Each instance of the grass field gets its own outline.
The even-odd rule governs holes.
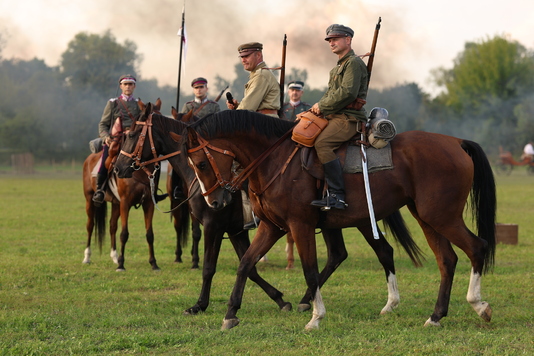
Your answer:
[[[392,315],[378,315],[388,297],[382,269],[371,249],[355,229],[347,229],[345,233],[349,257],[322,289],[327,313],[320,330],[309,332],[303,330],[311,314],[296,312],[282,313],[254,283],[248,282],[239,316],[242,324],[224,333],[220,329],[234,280],[238,262],[228,241],[224,241],[212,290],[211,304],[206,312],[197,316],[183,316],[182,311],[196,303],[201,283],[201,270],[191,270],[189,255],[184,264],[174,264],[174,233],[168,215],[155,211],[155,251],[161,271],[151,271],[140,211],[132,211],[129,240],[126,253],[126,273],[117,273],[109,255],[109,240],[101,256],[94,247],[91,265],[82,264],[85,242],[85,204],[82,192],[81,173],[69,170],[63,174],[48,170],[29,176],[16,176],[0,169],[0,355],[11,355],[268,355],[534,355],[534,179],[519,168],[510,177],[497,176],[498,222],[519,224],[519,245],[498,245],[495,270],[483,279],[482,295],[493,307],[493,319],[489,324],[480,319],[465,300],[469,278],[470,265],[465,255],[458,250],[459,260],[449,311],[440,328],[424,328],[423,324],[432,312],[436,300],[439,276],[435,260],[420,230],[406,210],[402,211],[416,240],[426,253],[427,260],[422,268],[415,268],[400,247],[396,247],[396,262],[402,303]],[[280,240],[268,254],[269,262],[258,264],[261,275],[283,292],[295,308],[306,287],[298,262],[295,270],[285,271],[284,241]],[[319,238],[320,266],[324,265],[326,254],[324,244]],[[164,201],[161,206],[168,209],[168,202]]]

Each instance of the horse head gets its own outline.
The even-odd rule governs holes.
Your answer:
[[[140,160],[150,155],[150,148],[143,142],[139,142],[139,137],[146,138],[147,125],[151,125],[151,114],[161,106],[161,100],[158,99],[155,106],[150,102],[146,105],[139,99],[138,104],[142,111],[137,121],[133,123],[128,133],[125,137],[121,149],[121,151],[115,164],[115,171],[120,178],[131,178],[134,171],[142,168],[139,166]],[[145,135],[141,135],[144,131]]]
[[[232,202],[232,194],[235,190],[230,188],[234,177],[232,168],[235,156],[232,152],[212,146],[209,142],[204,139],[192,128],[188,126],[187,131],[186,148],[190,166],[192,167],[200,184],[202,193],[208,206],[216,210],[222,209]]]

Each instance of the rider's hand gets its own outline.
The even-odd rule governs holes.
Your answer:
[[[111,137],[109,136],[105,138],[105,141],[106,145],[110,146],[113,141]]]
[[[321,113],[321,111],[319,107],[318,103],[315,103],[310,109],[310,111],[316,115],[320,115]]]

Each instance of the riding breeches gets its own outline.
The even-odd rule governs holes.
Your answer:
[[[353,136],[357,134],[358,120],[345,114],[333,114],[326,117],[329,121],[328,125],[325,128],[319,135],[316,140],[314,145],[317,152],[318,157],[322,164],[332,161],[336,159],[336,154],[333,152],[345,142],[350,140]]]

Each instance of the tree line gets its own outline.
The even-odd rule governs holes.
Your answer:
[[[136,44],[128,40],[120,44],[109,30],[101,34],[78,33],[69,43],[57,67],[48,67],[43,60],[36,58],[27,61],[18,59],[3,59],[1,49],[2,39],[0,34],[0,127],[0,165],[9,164],[9,154],[29,152],[40,162],[82,160],[89,154],[88,142],[97,136],[97,128],[106,100],[119,94],[117,79],[126,72],[137,75],[138,82],[135,95],[146,102],[161,98],[164,104],[163,114],[170,115],[170,107],[176,103],[176,87],[160,86],[156,79],[145,79],[138,75],[142,56],[138,53]],[[476,141],[491,155],[497,155],[500,146],[518,155],[526,143],[534,138],[534,56],[532,51],[505,36],[497,36],[466,43],[463,51],[454,59],[451,68],[436,68],[431,74],[433,81],[442,92],[433,98],[415,83],[404,83],[380,90],[369,89],[367,110],[377,106],[386,108],[398,131],[421,130],[446,134]],[[236,79],[230,81],[218,75],[210,86],[212,100],[226,85],[233,93],[242,93],[248,76],[239,62],[235,66]],[[327,88],[307,88],[303,97],[304,102],[316,103]],[[286,71],[286,83],[295,79],[307,81],[306,69],[292,68]],[[192,99],[192,92],[180,93],[180,105]],[[223,98],[220,102],[221,109],[226,109]]]

